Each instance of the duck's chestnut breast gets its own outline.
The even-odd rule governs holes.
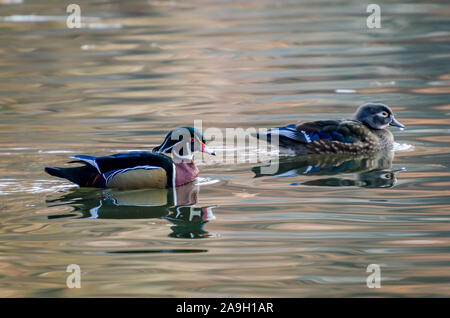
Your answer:
[[[193,181],[198,177],[199,171],[194,163],[195,162],[182,162],[176,164],[176,186],[180,186],[189,183]]]

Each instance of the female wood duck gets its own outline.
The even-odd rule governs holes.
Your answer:
[[[279,146],[293,151],[297,154],[321,154],[344,153],[356,154],[372,152],[391,147],[394,140],[392,133],[386,129],[389,126],[395,126],[404,129],[403,125],[395,119],[393,113],[389,107],[383,104],[377,103],[367,103],[359,107],[351,120],[331,120],[308,122],[281,127],[268,130],[265,136],[260,134],[256,135],[257,139],[266,137],[268,142],[276,143],[275,136],[278,137]]]
[[[129,189],[158,188],[175,187],[189,183],[195,180],[198,175],[198,170],[193,161],[193,153],[199,151],[215,155],[207,149],[205,139],[201,132],[191,127],[180,127],[170,132],[161,145],[154,148],[152,152],[135,152],[121,153],[100,157],[95,157],[83,155],[77,155],[70,157],[78,160],[72,162],[84,163],[84,166],[68,168],[46,167],[45,171],[51,175],[66,179],[82,187],[110,188]],[[171,158],[164,154],[172,154]]]

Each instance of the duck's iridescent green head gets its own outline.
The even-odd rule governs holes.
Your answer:
[[[179,156],[189,156],[195,152],[204,152],[215,156],[215,153],[209,150],[206,145],[206,140],[201,131],[192,127],[179,127],[169,132],[161,145],[154,148],[152,152],[166,153],[170,153],[174,152]]]
[[[367,103],[360,106],[354,114],[353,119],[361,122],[373,129],[386,129],[389,125],[398,127],[402,130],[405,126],[396,120],[392,111],[388,106],[380,103]]]

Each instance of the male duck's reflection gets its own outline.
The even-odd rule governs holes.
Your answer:
[[[191,183],[172,189],[161,189],[129,190],[125,191],[110,189],[102,190],[82,189],[80,188],[66,194],[59,198],[46,201],[49,206],[65,205],[69,205],[74,208],[74,212],[82,213],[80,218],[121,219],[131,219],[160,218],[165,219],[173,223],[169,236],[179,238],[204,238],[212,235],[202,228],[209,221],[215,219],[213,212],[213,207],[200,207],[196,206],[199,190],[199,186]],[[77,213],[48,216],[51,218],[72,217],[78,215]]]
[[[295,157],[280,158],[278,172],[265,174],[264,171],[265,166],[256,167],[252,168],[256,178],[265,176],[282,177],[293,177],[302,175],[313,176],[335,176],[328,178],[319,178],[302,182],[300,184],[312,186],[325,186],[329,187],[352,186],[370,188],[384,188],[393,187],[397,181],[395,173],[406,170],[403,168],[392,170],[392,162],[394,155],[393,151],[387,151],[358,155],[307,155]],[[293,183],[294,186],[299,183]]]

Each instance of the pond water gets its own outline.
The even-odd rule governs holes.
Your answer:
[[[366,7],[358,1],[108,1],[77,1],[81,9],[81,28],[68,29],[66,7],[61,1],[0,0],[0,297],[91,297],[126,296],[149,297],[263,297],[450,296],[449,180],[450,7],[447,1],[380,1],[382,29],[368,29]],[[282,157],[277,174],[259,174],[263,161],[254,162],[254,152],[239,154],[249,160],[221,165],[206,158],[197,160],[201,175],[197,183],[177,189],[178,205],[173,204],[173,191],[159,190],[127,191],[80,189],[66,181],[49,176],[42,169],[47,165],[63,166],[73,154],[103,155],[132,150],[149,150],[160,143],[169,130],[202,120],[203,128],[270,128],[297,122],[351,116],[357,106],[370,100],[390,105],[406,130],[392,130],[396,139],[395,151],[380,158],[356,158],[325,164],[304,158]],[[66,286],[68,264],[81,266],[81,289]],[[367,288],[368,265],[377,264],[381,270],[381,288]],[[214,143],[210,145],[224,152],[233,150]]]

